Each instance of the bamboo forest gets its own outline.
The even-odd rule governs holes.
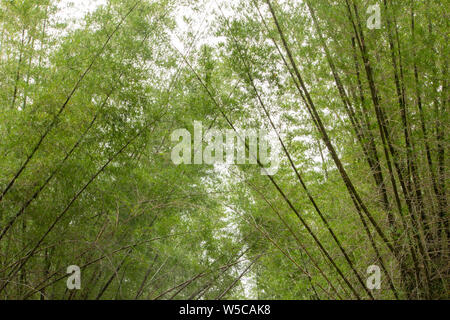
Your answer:
[[[450,235],[448,209],[449,145],[449,1],[432,0],[0,0],[0,300],[450,300]]]

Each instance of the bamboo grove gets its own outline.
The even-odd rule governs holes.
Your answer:
[[[448,299],[450,274],[448,202],[446,185],[448,176],[448,3],[435,0],[278,0],[199,0],[104,0],[77,17],[66,17],[78,10],[62,0],[2,0],[0,7],[0,295],[2,299],[358,299]],[[251,164],[173,164],[171,132],[181,127],[193,132],[195,121],[202,121],[205,133],[212,130],[266,129],[281,147],[279,169],[274,175],[264,175],[260,159]],[[78,265],[81,271],[81,289],[71,291],[67,286],[67,266]],[[381,270],[381,288],[368,288],[368,267],[375,265]],[[381,18],[381,28],[368,28],[369,6],[378,5]]]

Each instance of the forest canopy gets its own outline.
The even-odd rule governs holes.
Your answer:
[[[448,56],[448,2],[435,0],[111,0],[83,1],[53,0],[0,0],[0,299],[141,299],[145,300],[276,299],[326,300],[367,299],[448,299],[450,275],[448,197]],[[73,272],[82,277],[73,281]]]

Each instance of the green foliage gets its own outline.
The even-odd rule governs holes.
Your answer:
[[[11,0],[0,3],[0,298],[5,299],[331,299],[405,299],[448,299],[448,222],[446,182],[448,163],[448,26],[445,1],[380,1],[382,29],[369,30],[366,26],[368,1],[227,1],[110,0],[88,12],[72,26],[59,16],[64,1]],[[230,123],[241,129],[267,129],[284,143],[279,170],[271,179],[261,174],[258,165],[173,165],[171,132],[182,127],[193,133],[193,121],[202,121],[204,128],[230,129]],[[381,290],[368,291],[359,278],[366,279],[368,265],[383,265]],[[76,264],[82,268],[82,290],[66,290],[67,266]],[[189,26],[180,30],[180,21]]]

